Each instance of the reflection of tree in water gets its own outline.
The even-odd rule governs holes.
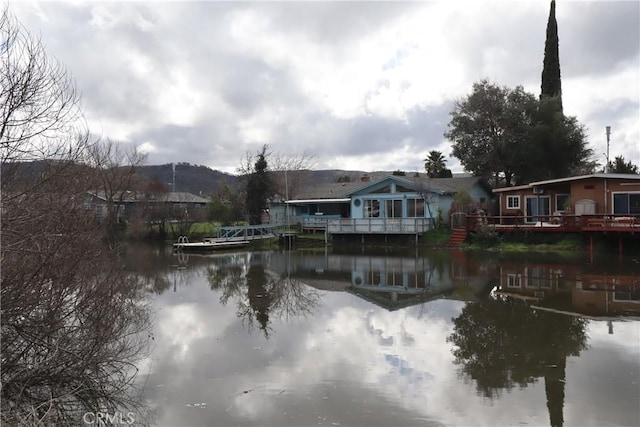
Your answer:
[[[212,290],[221,291],[220,302],[225,306],[231,298],[236,300],[238,317],[242,319],[250,331],[256,323],[268,339],[270,333],[269,320],[274,317],[288,319],[292,317],[308,315],[317,305],[319,300],[319,295],[317,291],[296,280],[290,278],[275,275],[267,271],[263,265],[251,264],[248,268],[237,266],[228,267],[216,270],[209,268],[208,279]]]
[[[488,398],[498,398],[502,389],[510,390],[516,386],[525,387],[539,378],[544,377],[551,426],[561,426],[563,422],[564,390],[566,358],[570,356],[576,356],[587,347],[586,320],[580,318],[539,310],[533,310],[523,302],[510,299],[490,299],[482,302],[467,304],[460,315],[454,319],[454,332],[446,339],[457,347],[453,350],[456,364],[461,365],[462,376],[475,381],[478,393]]]
[[[269,311],[276,293],[271,289],[266,289],[269,284],[264,267],[257,265],[251,265],[247,274],[247,280],[249,306],[251,309],[249,312],[251,318],[254,316],[258,323],[260,328],[264,333],[267,338],[269,334],[268,324],[269,322]]]

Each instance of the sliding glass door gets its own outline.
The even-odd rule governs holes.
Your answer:
[[[526,222],[533,223],[547,220],[550,213],[550,200],[549,196],[542,196],[538,197],[537,196],[533,197],[526,197]]]

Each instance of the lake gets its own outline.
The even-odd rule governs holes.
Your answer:
[[[171,249],[142,247],[133,247],[128,253],[129,268],[145,278],[152,302],[154,327],[152,352],[139,368],[145,397],[155,412],[154,425],[165,426],[545,426],[640,426],[640,255],[623,258],[596,256],[593,264],[581,253],[568,258],[555,255],[511,255],[442,250],[421,252],[335,253],[328,251],[277,251],[222,253],[203,255],[173,253]]]

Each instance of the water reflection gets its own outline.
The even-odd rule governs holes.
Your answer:
[[[271,333],[270,316],[276,316],[286,319],[296,316],[305,316],[311,313],[319,301],[319,295],[316,290],[291,277],[290,272],[278,273],[267,269],[269,262],[269,253],[246,253],[217,256],[217,265],[207,267],[207,277],[212,290],[221,291],[220,301],[222,305],[226,305],[230,300],[235,300],[237,316],[245,323],[250,331],[256,323],[267,339]]]
[[[540,378],[544,378],[551,426],[559,426],[563,424],[563,409],[566,360],[568,356],[578,356],[587,346],[586,319],[532,309],[522,301],[505,298],[491,298],[481,302],[469,304],[464,307],[461,314],[453,320],[454,328],[453,332],[447,339],[457,347],[453,350],[456,364],[460,365],[464,377],[475,381],[478,393],[490,399],[500,397],[502,390],[512,390],[515,386],[524,387],[535,382]]]
[[[608,315],[603,322],[579,314],[578,307],[548,308],[502,284],[502,277],[514,271],[528,271],[520,289],[529,292],[533,266],[554,261],[529,257],[505,259],[497,255],[450,252],[399,255],[318,253],[271,251],[182,256],[155,252],[157,273],[146,267],[148,277],[165,276],[163,293],[150,286],[158,311],[155,351],[145,395],[160,407],[160,425],[555,425],[638,425],[638,384],[640,349],[638,322]],[[577,284],[569,279],[569,271],[574,270],[582,277],[614,274],[575,260],[562,264],[555,259],[554,269],[562,270],[557,289],[570,295]],[[621,275],[633,275],[633,265],[616,266]],[[609,334],[606,321],[613,322],[615,334]]]
[[[640,276],[637,265],[632,261],[626,265],[618,265],[615,272],[603,271],[599,268],[577,264],[564,264],[544,262],[526,262],[514,260],[500,263],[499,282],[499,294],[522,299],[539,308],[595,317],[640,315]]]
[[[288,269],[291,275],[318,289],[346,291],[390,311],[424,303],[434,299],[446,297],[450,299],[472,300],[488,293],[496,277],[497,265],[493,260],[465,256],[462,252],[454,252],[453,257],[447,253],[431,253],[427,256],[373,255],[323,254],[303,253],[289,254],[272,254],[272,263],[276,269]]]

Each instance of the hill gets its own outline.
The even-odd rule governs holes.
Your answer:
[[[226,173],[203,166],[186,163],[176,163],[175,168],[175,191],[183,191],[206,197],[216,193],[224,183],[232,187],[240,185],[240,178],[236,175]],[[308,170],[296,172],[304,175],[301,181],[302,185],[336,182],[340,180],[357,181],[366,173],[361,171],[348,171],[335,169],[337,170]],[[144,165],[136,168],[136,173],[147,179],[159,182],[171,190],[173,179],[172,164],[162,165]],[[293,179],[293,172],[288,179]],[[290,187],[294,184],[290,181]],[[383,172],[375,172],[379,174]]]
[[[240,177],[204,166],[178,162],[175,166],[175,191],[186,192],[207,197],[217,193],[225,183],[233,188],[240,185]],[[311,185],[339,182],[351,182],[362,181],[365,176],[371,180],[375,180],[394,173],[390,171],[375,171],[371,172],[335,169],[311,170],[289,172],[289,191],[295,193],[295,189]],[[136,167],[136,173],[141,177],[159,183],[171,192],[174,176],[171,163],[162,165],[145,165]],[[34,179],[45,168],[48,163],[44,161],[2,164],[3,174],[15,169],[23,179],[28,181]],[[276,180],[283,186],[285,177],[280,173]],[[406,177],[412,177],[415,172],[407,172]]]
[[[238,184],[239,180],[237,176],[212,169],[206,166],[194,165],[187,163],[177,163],[175,166],[175,187],[174,191],[187,192],[205,197],[215,194],[222,186],[225,183],[234,188]],[[161,183],[171,190],[174,177],[171,164],[166,164],[162,165],[149,165],[141,166],[136,168],[136,173],[144,177]]]

